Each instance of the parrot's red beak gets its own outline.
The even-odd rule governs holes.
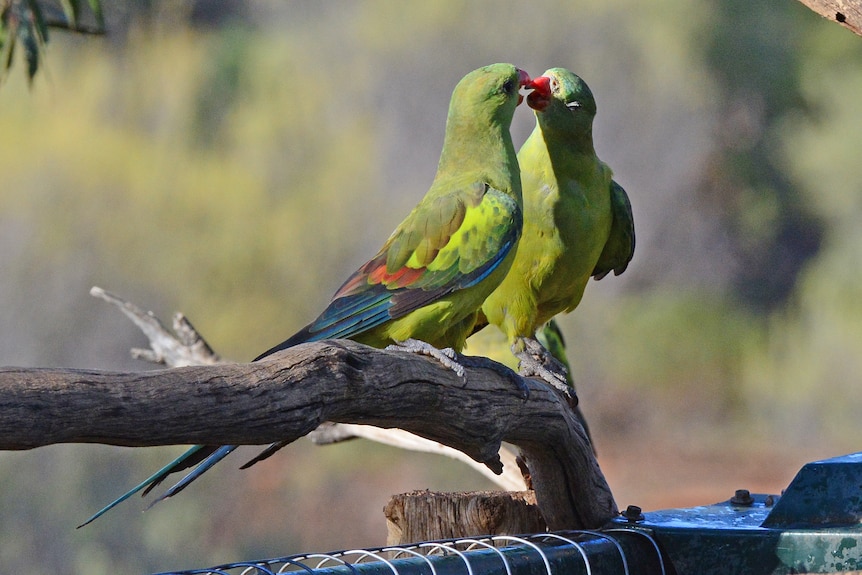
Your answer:
[[[527,83],[526,88],[534,90],[529,95],[527,99],[528,105],[535,110],[539,111],[544,110],[550,102],[551,95],[550,78],[546,76],[541,76]]]
[[[528,83],[527,81],[526,87],[534,90],[540,94],[546,97],[550,97],[551,93],[550,82],[550,78],[546,76],[541,76],[531,81],[527,77]]]
[[[528,73],[523,70],[518,69],[519,79],[519,89],[523,87],[529,88],[532,81]],[[519,106],[523,101],[524,97],[519,93],[518,102]]]

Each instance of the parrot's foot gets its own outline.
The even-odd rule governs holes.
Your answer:
[[[515,384],[524,399],[528,398],[530,391],[526,382],[515,372],[503,365],[488,358],[477,356],[466,356],[458,353],[451,348],[439,349],[426,342],[412,338],[386,347],[386,350],[411,352],[430,356],[456,373],[462,380],[466,380],[465,367],[489,369],[511,381]]]
[[[567,383],[567,368],[558,360],[534,338],[528,338],[524,337],[517,340],[512,346],[513,353],[519,360],[519,370],[521,375],[525,377],[538,377],[560,392],[572,408],[577,407],[578,399],[574,389]]]
[[[451,348],[447,348],[439,349],[428,343],[417,339],[412,338],[387,346],[385,349],[389,351],[404,351],[429,356],[435,359],[444,366],[452,370],[460,379],[465,379],[465,368],[459,361],[459,354]]]

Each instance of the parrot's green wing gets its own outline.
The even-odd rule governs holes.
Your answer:
[[[522,210],[513,197],[478,181],[468,187],[427,197],[392,234],[378,254],[355,272],[337,291],[329,305],[317,319],[289,339],[261,355],[258,359],[302,342],[336,338],[348,338],[405,315],[447,295],[478,284],[495,270],[517,244],[522,224]]]
[[[624,189],[616,182],[612,180],[610,189],[611,197],[611,206],[613,218],[610,233],[606,243],[593,271],[592,276],[599,281],[612,271],[617,275],[622,274],[633,257],[635,246],[635,233],[633,217],[630,201]]]
[[[498,268],[517,243],[522,227],[522,209],[511,195],[495,189],[486,183],[477,182],[467,186],[456,186],[447,193],[432,192],[393,233],[375,257],[358,269],[337,291],[330,304],[315,321],[284,342],[262,354],[258,359],[302,342],[333,338],[348,338],[404,316],[442,297],[476,285]],[[278,442],[272,444],[255,458],[243,465],[243,469],[269,457],[287,444]]]

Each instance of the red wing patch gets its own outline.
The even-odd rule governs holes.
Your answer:
[[[392,273],[387,273],[385,262],[368,274],[368,282],[371,284],[383,284],[389,289],[397,289],[409,286],[421,277],[425,273],[425,268],[412,268],[404,266]]]
[[[367,263],[343,284],[333,297],[333,301],[343,297],[348,297],[362,292],[375,285],[381,285],[389,291],[408,287],[422,277],[426,271],[425,267],[416,269],[404,266],[389,274],[386,269],[386,262],[384,258],[377,258]]]

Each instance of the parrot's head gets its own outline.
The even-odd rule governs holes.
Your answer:
[[[529,85],[531,79],[527,73],[511,64],[499,63],[482,67],[471,72],[461,79],[454,90],[450,104],[450,118],[471,118],[483,122],[488,121],[506,126],[510,125],[516,107],[523,99],[520,93],[520,89]]]
[[[526,87],[534,89],[527,98],[528,105],[535,110],[540,123],[545,124],[553,123],[555,127],[582,130],[591,130],[592,121],[596,113],[596,103],[591,91],[585,82],[575,74],[563,68],[552,68],[530,82]]]

